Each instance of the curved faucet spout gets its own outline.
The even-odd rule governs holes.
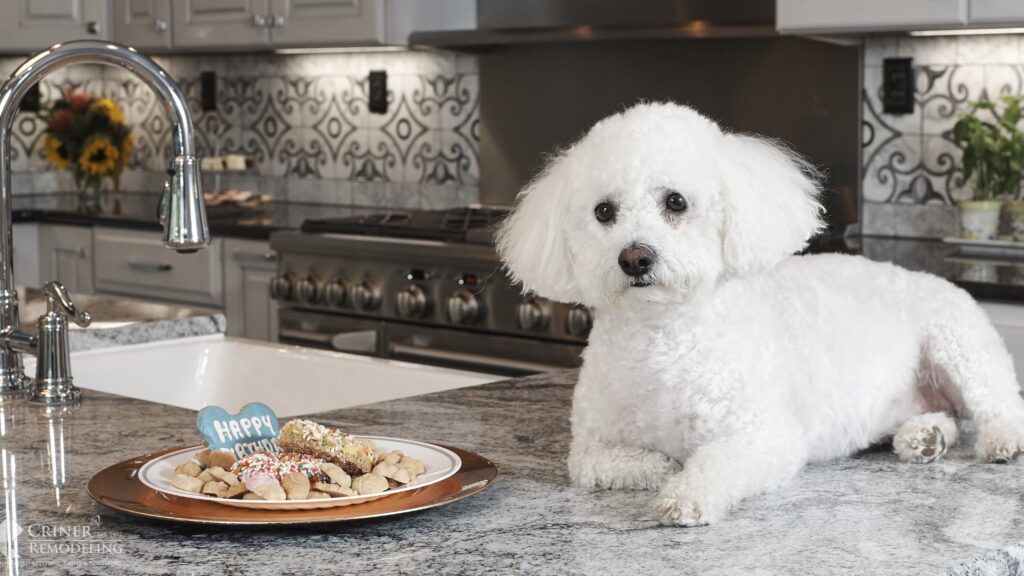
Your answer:
[[[165,223],[164,246],[181,251],[195,250],[209,245],[209,235],[203,199],[202,179],[198,160],[196,156],[192,118],[187,102],[180,90],[167,73],[151,59],[132,48],[109,42],[84,40],[58,44],[31,57],[15,70],[0,90],[0,334],[7,342],[18,329],[17,295],[14,289],[12,240],[11,135],[20,102],[31,87],[47,74],[62,66],[85,63],[104,64],[122,67],[136,74],[163,100],[174,121],[172,133],[174,157],[170,162],[161,219]],[[20,358],[9,344],[0,354],[0,393],[21,387],[23,379]]]

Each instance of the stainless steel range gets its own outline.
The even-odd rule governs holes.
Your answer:
[[[592,321],[588,309],[522,295],[503,273],[490,237],[495,225],[507,212],[498,209],[468,208],[445,211],[403,211],[305,222],[300,232],[274,232],[270,243],[279,256],[278,274],[271,283],[271,294],[279,303],[280,341],[390,358],[502,374],[515,375],[576,366]]]

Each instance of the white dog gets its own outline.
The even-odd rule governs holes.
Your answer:
[[[988,461],[1012,461],[1024,447],[1024,407],[1010,356],[982,309],[962,290],[940,278],[849,255],[794,256],[822,227],[818,185],[808,165],[784,148],[763,139],[723,132],[716,124],[687,107],[670,104],[643,104],[599,122],[578,142],[562,153],[520,194],[518,206],[499,232],[499,251],[515,279],[542,297],[591,306],[595,318],[574,398],[569,470],[573,483],[585,488],[660,489],[655,509],[662,522],[690,526],[715,522],[742,498],[773,489],[793,477],[805,463],[844,457],[891,435],[899,458],[913,462],[933,462],[957,439],[959,417],[972,416],[978,425],[977,456]]]

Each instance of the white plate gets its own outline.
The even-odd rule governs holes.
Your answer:
[[[441,481],[455,474],[461,468],[461,460],[455,453],[436,445],[411,440],[371,436],[359,436],[359,438],[373,441],[379,454],[400,450],[405,454],[422,462],[426,470],[409,485],[384,492],[366,495],[308,500],[248,500],[220,498],[178,489],[171,485],[175,467],[188,461],[204,448],[195,447],[179,450],[147,462],[138,472],[138,478],[146,486],[162,493],[187,498],[210,501],[225,505],[243,508],[282,510],[328,508],[362,503],[411,490],[415,490]]]

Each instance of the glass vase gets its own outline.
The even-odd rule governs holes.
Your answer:
[[[76,174],[77,202],[77,211],[82,213],[95,214],[102,211],[102,178],[98,176],[78,174]]]

